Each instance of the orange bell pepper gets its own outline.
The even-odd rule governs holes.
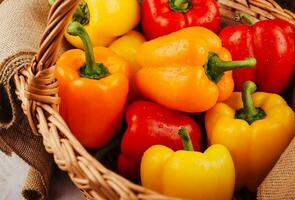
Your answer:
[[[83,145],[88,148],[99,148],[103,146],[112,139],[120,126],[128,94],[129,83],[129,64],[123,59],[109,49],[102,47],[97,47],[93,49],[88,35],[82,25],[76,22],[72,22],[68,28],[68,33],[80,37],[84,44],[85,53],[79,49],[70,50],[64,53],[57,62],[56,67],[55,74],[59,84],[59,94],[61,98],[60,112],[69,126],[73,133],[81,143]]]
[[[214,106],[217,101],[224,101],[230,96],[234,88],[234,84],[231,70],[244,67],[254,67],[257,61],[253,58],[246,59],[242,61],[231,61],[231,56],[228,50],[222,47],[221,39],[213,32],[203,27],[189,27],[162,37],[143,43],[138,50],[137,61],[143,67],[136,73],[136,84],[141,93],[148,98],[169,108],[186,112],[202,112],[207,110]]]

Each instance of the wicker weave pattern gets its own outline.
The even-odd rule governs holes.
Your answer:
[[[54,155],[54,160],[61,170],[67,171],[70,177],[75,184],[82,192],[87,199],[112,199],[110,200],[122,199],[126,200],[133,199],[151,200],[162,199],[173,199],[162,196],[154,192],[132,183],[107,169],[90,155],[81,145],[73,135],[67,125],[58,112],[58,106],[61,99],[57,96],[58,90],[58,85],[54,76],[54,64],[56,60],[56,54],[68,21],[79,2],[76,0],[58,0],[52,8],[48,18],[48,25],[41,40],[40,46],[40,50],[35,57],[31,66],[21,70],[14,77],[18,97],[22,102],[22,106],[24,111],[27,116],[34,133],[43,135],[43,142],[47,151]]]
[[[59,45],[63,36],[64,30],[77,5],[79,4],[79,0],[57,0],[49,13],[47,29],[45,31],[41,40],[40,49],[31,66],[21,70],[14,77],[18,97],[22,102],[22,106],[24,111],[27,116],[34,133],[42,135],[44,144],[48,152],[54,154],[54,159],[61,170],[67,171],[70,177],[75,184],[82,192],[87,199],[133,200],[163,200],[176,199],[163,196],[152,191],[132,183],[107,169],[88,153],[72,134],[67,125],[58,112],[58,106],[61,99],[57,96],[58,90],[58,85],[54,76],[54,65],[56,61],[56,56]],[[250,3],[245,0],[237,0],[233,1],[227,0],[218,0],[221,6],[221,10],[224,16],[233,19],[234,13],[233,9],[243,11],[258,18],[256,19],[272,18],[277,15],[284,17],[295,24],[294,15],[281,8],[271,0],[266,1],[260,0],[251,0]],[[267,9],[271,11],[269,15],[263,14],[262,9]]]
[[[236,19],[235,18],[237,13],[240,12],[246,13],[252,16],[253,20],[256,21],[261,20],[278,18],[283,19],[295,25],[295,14],[288,10],[283,8],[273,0],[218,0],[218,3],[220,7],[221,15],[226,18],[230,20]]]

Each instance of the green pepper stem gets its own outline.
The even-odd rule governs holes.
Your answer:
[[[70,23],[67,30],[69,34],[75,36],[79,36],[82,41],[84,46],[86,63],[85,67],[81,67],[80,71],[83,77],[97,79],[101,78],[109,74],[109,73],[106,67],[101,63],[96,63],[95,61],[93,49],[91,43],[90,38],[85,29],[80,23],[74,21]]]
[[[170,0],[169,4],[170,8],[171,9],[178,12],[182,12],[184,13],[191,9],[192,5],[191,0]]]
[[[72,22],[68,27],[68,33],[71,35],[75,36],[79,36],[83,43],[85,52],[86,63],[86,67],[85,71],[89,73],[93,72],[94,68],[96,64],[94,56],[93,49],[91,43],[90,38],[84,27],[79,23],[77,22]]]
[[[73,15],[73,21],[76,21],[82,24],[82,25],[86,25],[90,22],[89,21],[90,16],[87,3],[83,0],[82,0],[78,7],[76,9],[75,13]],[[57,0],[48,0],[49,5],[52,6],[56,1]]]
[[[49,5],[52,6],[55,2],[57,0],[48,0]]]
[[[245,20],[248,25],[253,26],[255,23],[251,17],[249,17],[251,16],[245,13],[238,13],[238,18],[241,20]]]
[[[256,64],[256,59],[254,58],[246,58],[245,60],[237,61],[224,61],[220,59],[217,57],[213,57],[212,60],[213,64],[214,62],[214,67],[216,67],[218,69],[223,71],[223,72],[232,70],[247,67],[254,67]]]
[[[219,82],[219,81],[224,74],[224,72],[236,69],[243,68],[251,68],[255,67],[256,63],[256,59],[254,58],[246,58],[245,60],[235,61],[224,61],[219,58],[217,54],[213,53],[209,53],[207,62],[205,66],[206,73],[210,80],[211,80],[216,83]]]
[[[266,114],[261,108],[256,108],[253,101],[252,94],[256,91],[257,87],[255,83],[251,81],[246,81],[244,84],[242,94],[243,108],[237,111],[236,114],[236,118],[245,120],[246,121],[250,124],[257,120],[265,118]]]
[[[255,107],[253,102],[252,95],[257,89],[257,87],[255,83],[251,81],[246,81],[244,84],[243,88],[242,95],[243,106],[245,111],[247,115],[247,117],[249,117],[257,114],[258,110]]]
[[[178,134],[181,138],[182,142],[183,142],[184,150],[189,151],[194,151],[194,149],[190,138],[185,128],[183,127],[181,127],[178,132]]]

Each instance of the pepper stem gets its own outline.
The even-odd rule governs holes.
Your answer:
[[[183,143],[184,149],[184,150],[189,151],[194,151],[194,149],[190,138],[185,128],[183,127],[181,127],[178,132],[178,134],[181,138]]]
[[[78,22],[71,22],[67,30],[69,34],[75,36],[79,36],[83,43],[85,52],[86,64],[80,68],[81,75],[84,77],[94,79],[99,79],[108,75],[109,73],[108,69],[101,63],[96,63],[95,60],[93,50],[89,36],[86,31],[84,27]]]
[[[244,20],[245,20],[245,21],[248,25],[253,26],[255,23],[251,17],[249,17],[251,16],[245,13],[238,13],[238,17],[239,21]]]
[[[186,12],[192,8],[192,5],[191,0],[170,0],[169,4],[170,8],[171,9],[177,12],[181,12],[185,13]]]
[[[89,21],[90,16],[88,7],[87,3],[83,0],[81,0],[81,3],[79,5],[76,9],[75,13],[73,15],[73,19],[71,20],[76,21],[82,24],[82,25],[86,25],[90,22]],[[57,0],[48,0],[49,5],[52,6],[56,1]]]
[[[255,83],[251,81],[246,81],[244,84],[242,94],[243,108],[237,111],[236,114],[235,113],[237,119],[242,119],[246,121],[250,124],[257,120],[262,119],[266,117],[266,113],[260,108],[256,108],[254,105],[252,95],[256,90],[257,88]]]
[[[48,0],[49,5],[52,6],[55,2],[57,0]]]
[[[224,72],[236,69],[243,68],[251,68],[255,67],[256,63],[256,59],[254,58],[246,58],[245,60],[235,61],[224,61],[219,58],[217,54],[213,53],[209,53],[207,62],[205,65],[205,69],[206,73],[210,80],[216,83],[218,83],[224,74]]]

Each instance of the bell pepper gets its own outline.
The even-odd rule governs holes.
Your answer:
[[[72,22],[68,28],[68,33],[80,37],[84,43],[85,53],[79,49],[73,49],[66,52],[59,58],[56,65],[55,74],[59,84],[59,96],[61,97],[60,112],[74,134],[81,143],[83,145],[88,148],[99,148],[103,146],[112,139],[120,127],[124,111],[129,88],[129,64],[122,58],[110,50],[104,47],[97,47],[93,49],[88,35],[82,25],[76,22]]]
[[[243,67],[254,67],[256,63],[255,58],[249,58],[242,61],[231,61],[231,55],[226,49],[222,47],[220,38],[214,32],[202,27],[189,27],[159,38],[143,43],[138,50],[137,61],[143,67],[136,73],[136,85],[140,92],[146,97],[169,108],[186,112],[202,112],[208,110],[214,106],[217,102],[226,100],[232,93],[234,86],[231,70]]]
[[[137,0],[81,0],[81,2],[73,16],[72,21],[76,21],[80,23],[84,26],[88,33],[92,42],[93,46],[107,46],[114,40],[118,37],[123,35],[131,30],[136,27],[140,20],[140,7]],[[65,31],[65,36],[68,42],[77,48],[83,49],[83,43],[79,37],[70,35]],[[49,0],[50,4],[54,4],[55,0]]]
[[[220,17],[219,8],[215,0],[142,0],[141,10],[142,16],[142,25],[143,31],[148,40],[161,36],[177,31],[186,27],[197,26],[202,26],[212,30],[212,31],[217,32],[219,27]]]
[[[233,76],[235,82],[236,90],[241,91],[243,87],[243,83],[248,80],[256,82],[260,91],[275,93],[282,93],[293,79],[295,70],[295,30],[294,26],[283,20],[279,19],[261,21],[254,24],[247,15],[242,15],[240,16],[246,18],[249,24],[229,26],[222,30],[220,37],[224,46],[231,52],[233,59],[243,59],[247,57],[255,57],[257,61],[257,65],[256,68],[250,69],[241,69],[234,71]]]
[[[224,146],[216,144],[211,146],[203,153],[195,152],[190,142],[190,140],[184,128],[180,128],[179,132],[184,144],[184,150],[180,150],[175,152],[171,149],[165,146],[157,145],[150,147],[144,154],[141,163],[141,179],[143,186],[172,197],[177,197],[182,199],[197,200],[231,200],[234,192],[235,174],[234,163],[228,150]]]
[[[178,136],[178,130],[180,125],[186,128],[191,138],[195,149],[200,150],[201,131],[197,123],[187,115],[176,111],[173,111],[154,103],[145,101],[136,101],[127,107],[126,118],[128,126],[123,137],[121,145],[121,153],[118,160],[118,172],[128,178],[135,179],[139,177],[140,173],[140,161],[145,150],[156,144],[162,144],[176,150],[182,149],[182,144],[181,140]]]
[[[126,34],[113,42],[110,44],[109,48],[119,55],[126,59],[129,63],[130,63],[131,67],[130,90],[129,93],[130,100],[134,100],[139,98],[140,96],[135,86],[134,76],[140,67],[136,60],[136,57],[137,51],[140,45],[144,42],[145,42],[145,39],[142,34],[136,31],[131,31]]]
[[[233,158],[236,171],[236,180],[237,188],[245,186],[254,191],[274,165],[295,134],[295,116],[293,111],[286,103],[283,98],[276,94],[259,92],[252,94],[256,89],[256,85],[250,81],[246,81],[242,94],[238,92],[233,93],[231,97],[225,102],[216,104],[212,109],[205,114],[205,121],[208,140],[210,144],[222,144],[228,148]]]

